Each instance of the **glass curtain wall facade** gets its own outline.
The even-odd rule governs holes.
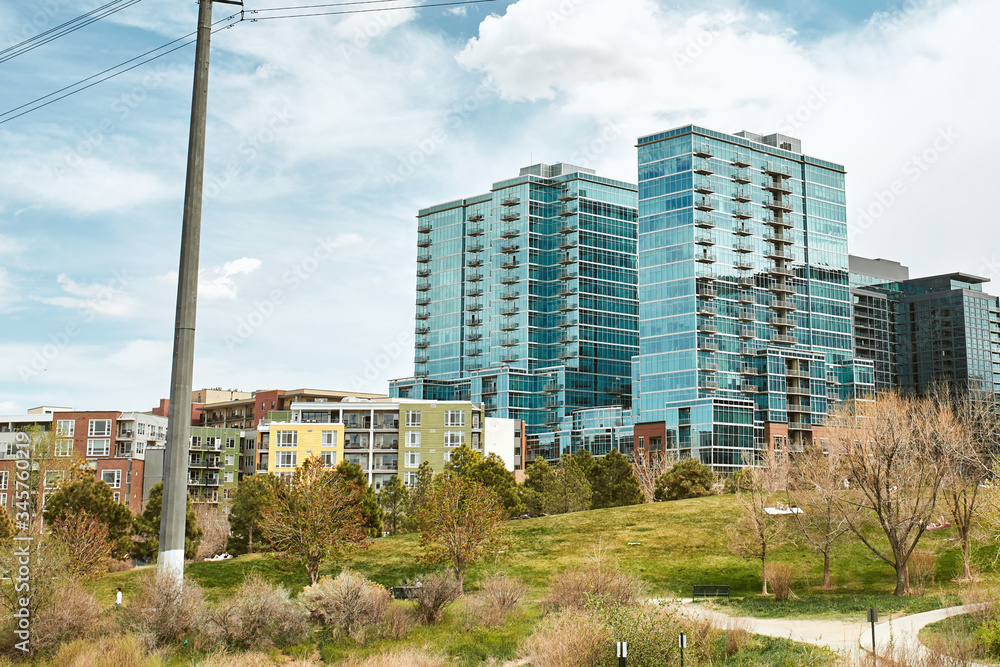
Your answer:
[[[637,198],[635,185],[597,176],[592,170],[561,163],[524,167],[518,177],[495,183],[490,193],[422,209],[418,215],[415,377],[392,381],[390,391],[396,397],[483,401],[490,416],[525,420],[529,433],[554,428],[574,409],[628,403],[631,395],[631,358],[638,352],[638,320],[636,252]]]
[[[807,446],[827,409],[829,395],[854,394],[856,389],[836,386],[846,378],[873,387],[872,362],[854,363],[843,166],[804,155],[798,140],[780,135],[726,134],[690,125],[639,139],[639,274],[640,338],[638,403],[633,405],[634,423],[663,423],[666,444],[726,472],[752,461],[756,450],[774,437],[791,448]]]

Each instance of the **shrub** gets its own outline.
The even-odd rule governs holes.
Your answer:
[[[283,664],[287,667],[295,667],[304,664],[296,662],[280,663],[270,657],[267,653],[259,652],[242,652],[234,654],[230,654],[220,651],[207,655],[203,661],[196,661],[192,663],[193,667],[273,667],[279,664]],[[304,663],[311,665],[312,663]]]
[[[249,649],[265,648],[275,645],[283,646],[300,640],[308,630],[306,618],[300,606],[291,601],[288,591],[282,587],[273,587],[255,573],[247,577],[232,597],[223,602],[209,612],[208,622],[211,633],[230,648]]]
[[[441,667],[452,664],[446,657],[412,649],[410,650],[397,650],[368,657],[362,660],[352,659],[342,663],[345,667]]]
[[[66,587],[55,590],[53,605],[44,608],[33,621],[34,636],[31,641],[36,650],[46,649],[71,640],[85,637],[96,629],[100,614],[100,608],[93,596],[74,581]]]
[[[605,606],[595,598],[590,602],[591,612],[596,617],[603,620],[615,641],[627,641],[629,646],[629,662],[632,667],[660,667],[667,664],[672,665],[679,663],[679,649],[677,645],[677,636],[682,627],[680,618],[671,610],[663,606],[649,603],[626,606]]]
[[[927,551],[914,551],[907,562],[907,566],[911,587],[922,593],[933,583],[937,566],[937,557],[933,552]]]
[[[380,630],[380,635],[387,639],[400,640],[406,638],[416,624],[412,606],[406,603],[390,603],[386,611]]]
[[[729,619],[724,630],[726,643],[725,650],[727,656],[731,656],[741,651],[749,642],[752,636],[750,623],[747,619],[734,617]]]
[[[766,570],[767,581],[772,588],[776,601],[787,601],[792,594],[791,585],[794,579],[794,568],[786,563],[774,562],[768,564]]]
[[[656,500],[676,500],[701,497],[712,494],[715,481],[715,477],[710,467],[693,458],[686,458],[674,464],[672,468],[659,477],[656,481],[654,496]]]
[[[96,640],[78,640],[62,645],[52,658],[52,664],[61,667],[96,667],[110,665],[117,667],[161,667],[165,664],[160,656],[148,654],[141,638],[133,635],[106,637]]]
[[[527,586],[519,579],[509,577],[504,573],[496,573],[487,577],[480,585],[480,592],[475,596],[469,597],[470,610],[480,625],[487,627],[496,627],[504,624],[508,616],[516,611],[520,601],[527,590]]]
[[[611,648],[614,644],[614,639],[608,627],[596,619],[589,612],[568,608],[543,620],[526,642],[522,650],[522,655],[532,667],[596,667],[609,664],[613,658]]]
[[[324,577],[315,584],[305,588],[299,596],[299,601],[313,616],[339,633],[345,634],[360,642],[363,641],[367,629],[383,622],[390,600],[390,595],[387,589],[368,580],[359,574],[344,570],[336,578]]]
[[[139,580],[137,590],[126,599],[120,612],[121,620],[126,629],[141,636],[150,649],[177,641],[185,635],[201,628],[205,617],[205,609],[201,590],[193,581],[185,580],[182,587],[178,587],[170,576],[165,574],[150,574]]]
[[[634,577],[600,565],[592,565],[567,570],[553,578],[548,597],[543,602],[543,607],[552,610],[565,608],[582,609],[590,598],[599,599],[605,606],[627,605],[634,604],[641,597],[643,588],[641,581]]]
[[[417,603],[417,612],[418,616],[424,624],[435,624],[441,620],[444,608],[458,599],[461,594],[461,586],[457,580],[443,573],[429,575],[423,582],[421,587],[413,589]]]

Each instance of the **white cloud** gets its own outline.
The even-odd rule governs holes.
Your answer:
[[[46,297],[34,297],[36,301],[50,305],[97,314],[118,317],[135,316],[139,314],[138,302],[124,290],[129,280],[122,274],[118,274],[106,283],[98,283],[82,284],[78,283],[65,274],[60,274],[57,278],[57,282],[68,296]]]
[[[263,264],[258,258],[243,257],[225,263],[221,266],[203,269],[199,271],[198,300],[236,299],[239,289],[239,283],[247,276],[257,271]],[[156,281],[166,284],[176,285],[179,274],[175,271],[158,277]]]
[[[467,7],[463,6],[458,6],[445,9],[444,12],[445,14],[457,16],[467,16]]]

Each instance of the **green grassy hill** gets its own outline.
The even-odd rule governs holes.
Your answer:
[[[754,596],[760,589],[759,563],[739,559],[728,551],[726,530],[738,514],[735,497],[730,495],[576,513],[509,522],[509,547],[490,562],[471,569],[466,585],[472,589],[484,571],[498,567],[524,579],[531,587],[533,598],[541,597],[552,575],[582,562],[601,545],[610,561],[647,582],[651,596],[689,595],[693,583],[730,584],[734,596]],[[356,552],[326,566],[324,574],[336,573],[342,568],[353,569],[380,583],[390,585],[419,576],[433,569],[418,560],[422,552],[417,534],[375,539],[367,550]],[[209,600],[227,596],[241,582],[246,571],[257,570],[274,583],[281,583],[295,593],[309,582],[304,572],[294,565],[268,556],[253,555],[222,562],[194,563],[187,568],[188,575],[203,586]],[[839,595],[890,594],[895,583],[892,568],[875,559],[859,541],[848,535],[843,538],[831,564]],[[956,588],[949,582],[960,570],[959,552],[951,530],[927,533],[919,548],[938,553],[935,594]],[[790,545],[777,550],[773,558],[793,564],[799,573],[794,590],[803,597],[822,582],[822,559],[806,547]],[[139,570],[108,575],[94,584],[102,598],[113,598],[114,588],[120,585],[127,591]],[[996,576],[987,569],[986,576],[992,580]]]

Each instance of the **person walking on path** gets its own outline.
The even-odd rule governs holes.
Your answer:
[[[116,590],[116,596],[114,604],[114,608],[119,608],[122,603],[122,590],[119,586]]]

